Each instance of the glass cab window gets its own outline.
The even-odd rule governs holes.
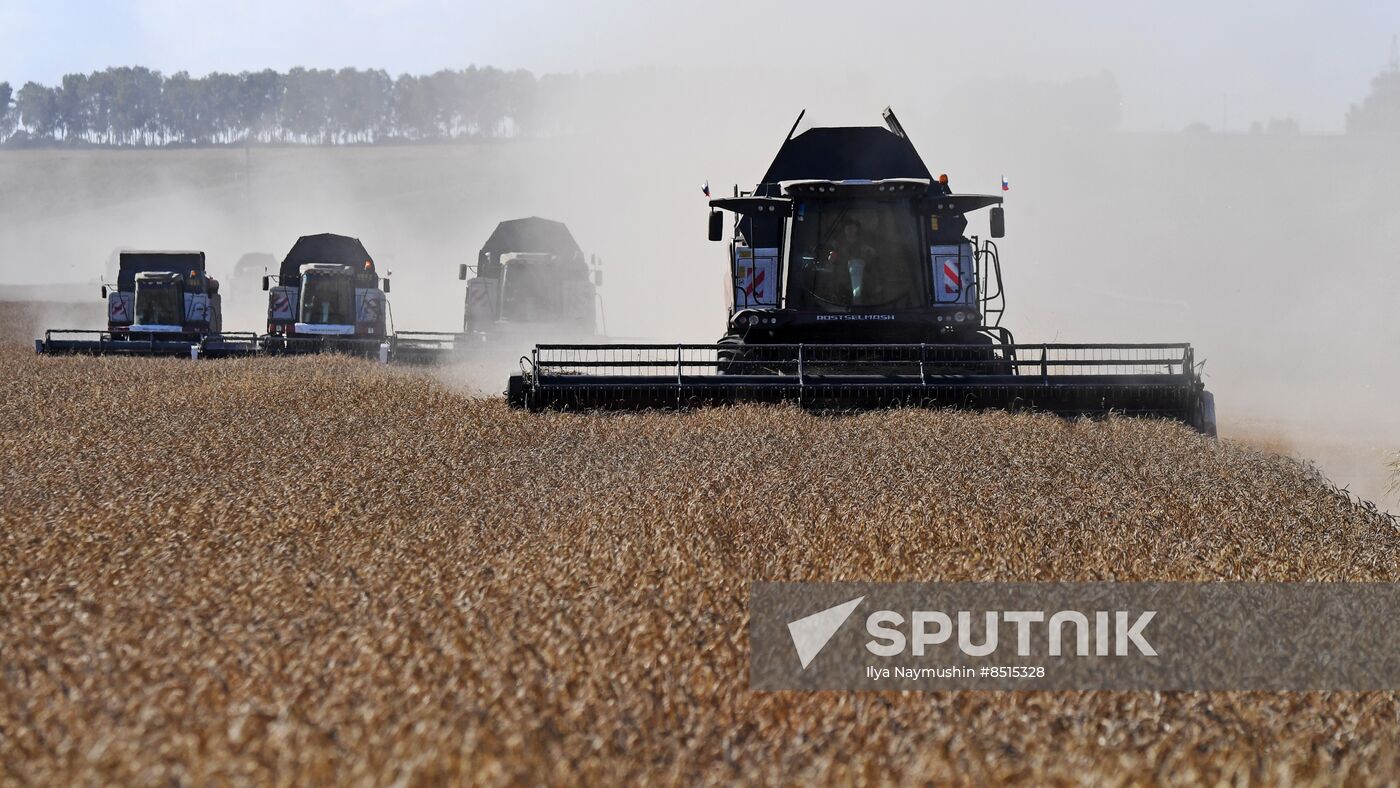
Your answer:
[[[350,276],[308,272],[303,277],[301,307],[302,322],[323,325],[354,325],[353,283]]]
[[[560,266],[551,257],[518,255],[506,258],[503,262],[502,291],[502,317],[507,320],[529,322],[557,320],[563,316],[565,306],[559,281],[561,277]]]
[[[172,325],[177,326],[183,324],[183,294],[178,284],[171,282],[140,282],[137,287],[136,298],[136,323],[142,325]]]
[[[911,203],[902,201],[841,200],[813,200],[796,204],[792,221],[788,305],[794,309],[830,312],[885,310],[917,308],[927,301],[920,254],[920,224]]]

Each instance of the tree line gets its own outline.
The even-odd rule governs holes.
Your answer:
[[[66,74],[56,86],[27,82],[17,90],[0,81],[0,143],[15,146],[91,145],[122,147],[231,145],[244,143],[324,145],[542,136],[571,130],[591,108],[613,103],[598,100],[599,79],[565,75],[534,76],[530,71],[472,67],[419,76],[406,74],[394,78],[382,70],[294,68],[284,74],[271,70],[193,77],[182,71],[168,76],[144,67],[120,67],[84,74]],[[1092,128],[1110,129],[1117,125],[1118,92],[1112,76],[1102,75],[1069,83],[1022,85],[996,105],[1005,108],[997,123],[1010,124],[1035,115],[1039,105],[1086,107],[1077,123]],[[1373,80],[1371,93],[1347,114],[1348,133],[1400,133],[1400,64],[1393,63]],[[1278,132],[1298,130],[1283,121]],[[978,86],[979,95],[992,88]]]
[[[1373,79],[1370,94],[1359,104],[1352,105],[1346,117],[1346,126],[1349,133],[1380,134],[1400,132],[1400,64],[1393,59],[1389,67]]]
[[[0,83],[0,141],[16,145],[53,145],[57,144],[123,146],[214,145],[250,142],[317,145],[529,136],[550,132],[553,127],[539,123],[538,101],[575,79],[564,75],[537,78],[528,71],[473,67],[419,76],[405,74],[393,79],[383,70],[293,68],[285,74],[271,70],[192,77],[184,71],[167,76],[144,67],[121,67],[85,74],[69,74],[53,87],[29,81],[15,91],[9,83]]]

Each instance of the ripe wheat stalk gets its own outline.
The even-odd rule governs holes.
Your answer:
[[[894,411],[833,419],[782,407],[616,415],[520,414],[420,374],[339,358],[205,362],[35,357],[18,342],[0,349],[8,400],[0,421],[0,767],[0,782],[548,783],[679,782],[1387,782],[1397,778],[1397,693],[755,693],[747,690],[747,591],[754,580],[1399,580],[1396,522],[1343,496],[1307,466],[1238,444],[1207,440],[1174,423],[1123,420],[1075,423],[1028,415]]]

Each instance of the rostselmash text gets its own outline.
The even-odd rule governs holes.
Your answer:
[[[996,654],[1003,641],[998,635],[1001,628],[1014,629],[1015,656],[1047,655],[1052,656],[1130,656],[1130,647],[1142,656],[1155,657],[1158,653],[1147,638],[1146,628],[1158,611],[1142,611],[1134,616],[1128,611],[1097,611],[1087,614],[1077,611],[1061,611],[1048,614],[1043,611],[987,611],[975,625],[972,612],[962,611],[953,616],[940,611],[911,611],[909,618],[892,610],[877,610],[866,618],[866,631],[873,638],[864,645],[871,654],[881,657],[896,657],[908,653],[922,657],[929,648],[954,643],[965,655],[979,657]],[[1000,653],[1009,653],[1009,646]]]

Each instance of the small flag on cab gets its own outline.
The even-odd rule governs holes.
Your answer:
[[[702,191],[707,198],[710,197],[711,192],[707,179],[702,185]]]
[[[1004,174],[1001,179],[1001,187],[1002,191],[1009,191],[1009,180]]]

